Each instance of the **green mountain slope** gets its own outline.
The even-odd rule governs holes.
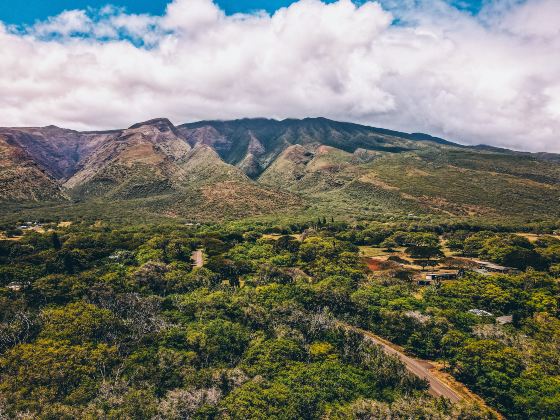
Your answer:
[[[421,142],[426,141],[442,144],[452,144],[443,140],[419,134],[414,135],[349,123],[337,122],[322,118],[309,118],[301,120],[290,119],[281,121],[262,119],[247,119],[231,121],[208,121],[182,125],[177,128],[188,140],[191,145],[202,143],[213,146],[225,161],[237,165],[251,155],[258,163],[262,171],[267,167],[290,145],[320,145],[331,146],[352,153],[357,149],[374,150],[396,153],[409,150],[416,150]]]

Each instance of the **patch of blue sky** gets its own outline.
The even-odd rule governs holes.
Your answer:
[[[43,20],[67,10],[92,8],[98,9],[108,4],[125,8],[128,13],[162,15],[165,11],[166,6],[171,0],[58,0],[54,1],[40,0],[0,0],[0,20],[8,24],[17,25],[28,25],[38,20]],[[294,0],[216,0],[217,4],[228,14],[253,12],[259,10],[265,10],[270,13],[294,3]],[[467,11],[474,14],[478,13],[485,3],[492,2],[492,0],[446,0],[451,4],[461,10]],[[399,4],[407,6],[420,0],[381,0],[381,4],[391,4],[391,9],[398,9]],[[336,0],[322,0],[326,3],[331,3]],[[363,0],[356,0],[356,3],[363,3]]]
[[[461,10],[467,11],[473,14],[477,14],[487,2],[483,0],[452,0],[448,2],[458,9]]]
[[[164,13],[167,4],[170,0],[54,0],[0,0],[0,20],[11,25],[29,25],[37,21],[45,20],[49,17],[55,16],[66,10],[77,10],[100,9],[109,4],[119,7],[125,8],[127,12],[132,13],[139,14],[143,13],[155,15],[160,15]]]

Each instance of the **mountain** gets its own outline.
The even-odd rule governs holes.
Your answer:
[[[64,183],[65,187],[71,191],[74,196],[108,196],[114,198],[131,198],[145,196],[172,190],[174,186],[182,180],[182,173],[179,163],[187,154],[191,148],[168,120],[158,119],[134,125],[127,129],[114,134],[104,139],[97,148],[77,165],[76,172]]]
[[[320,144],[337,148],[344,151],[353,152],[359,148],[396,153],[415,149],[417,142],[414,135],[348,123],[337,122],[322,118],[309,118],[301,120],[286,119],[282,121],[263,119],[246,119],[231,121],[205,121],[182,125],[177,127],[191,145],[202,143],[213,147],[226,162],[237,165],[250,160],[251,176],[257,176],[288,147],[295,144],[306,145]],[[433,142],[447,142],[432,137]]]
[[[0,133],[0,201],[21,201],[60,200],[65,199],[63,191],[55,180],[30,157],[28,153],[16,144],[11,137]]]
[[[412,213],[417,214],[432,213],[460,217],[509,215],[535,217],[542,215],[558,215],[560,169],[558,155],[521,153],[504,149],[462,146],[442,139],[419,133],[409,134],[390,130],[332,121],[322,118],[278,121],[266,119],[226,121],[211,121],[180,125],[179,129],[191,144],[204,143],[212,146],[226,162],[237,165],[258,182],[295,192],[303,193],[328,209],[337,209],[344,214]]]
[[[63,179],[73,174],[76,170],[78,163],[99,147],[100,143],[112,136],[113,132],[87,133],[82,133],[53,126],[38,128],[0,128],[0,135],[10,139],[12,145],[22,150],[35,162],[39,165],[51,176],[56,179]]]
[[[133,208],[160,214],[198,219],[233,218],[269,214],[309,214],[317,212],[355,218],[426,216],[465,218],[475,217],[498,218],[548,219],[560,217],[560,156],[548,153],[532,154],[484,146],[467,147],[421,133],[412,134],[319,118],[296,120],[245,119],[230,121],[203,121],[175,126],[164,117],[132,125],[127,129],[96,132],[79,132],[51,126],[40,128],[0,128],[0,157],[2,164],[0,200],[6,202],[48,201],[91,203],[119,203],[118,208]]]

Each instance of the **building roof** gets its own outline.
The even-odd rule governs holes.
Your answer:
[[[457,270],[443,270],[439,271],[427,272],[426,275],[454,275],[458,274],[459,271]]]
[[[515,270],[515,268],[511,267],[502,266],[494,263],[483,261],[477,260],[473,260],[475,261],[475,263],[493,270],[505,271],[510,270]]]
[[[513,322],[513,315],[505,315],[496,318],[496,322],[500,324],[505,324]]]
[[[472,309],[468,311],[470,313],[479,316],[493,316],[493,314],[487,311],[480,309]]]

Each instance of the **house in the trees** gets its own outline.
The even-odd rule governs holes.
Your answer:
[[[453,271],[444,271],[432,272],[425,274],[425,276],[417,280],[417,284],[421,286],[428,286],[434,284],[438,284],[442,281],[447,280],[452,280],[457,279],[460,275],[460,271],[455,270]]]
[[[518,269],[511,267],[502,266],[494,263],[476,260],[474,261],[478,267],[474,271],[480,274],[484,274],[486,275],[492,273],[509,274],[518,273],[519,271]]]
[[[505,316],[500,316],[496,318],[496,323],[502,325],[508,324],[513,322],[513,315],[503,315]]]

